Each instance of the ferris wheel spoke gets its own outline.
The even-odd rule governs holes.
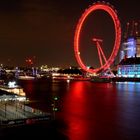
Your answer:
[[[102,55],[105,62],[106,64],[107,62],[107,60],[105,55],[99,43],[98,45],[99,49]]]
[[[103,58],[105,63],[107,62],[106,58],[100,44],[101,42],[102,44],[103,40],[98,38],[93,38],[93,40],[92,38],[93,42],[95,42],[97,49],[98,53],[101,66],[103,66],[103,62],[102,58]]]
[[[97,48],[99,58],[101,66],[103,65],[102,59],[99,47],[96,46]]]

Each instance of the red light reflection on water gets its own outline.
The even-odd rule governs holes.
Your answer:
[[[26,81],[26,87],[25,85],[24,90],[27,91],[25,92],[30,94],[33,93],[34,87],[34,86],[33,82],[29,80],[30,81]]]
[[[65,100],[64,107],[64,117],[68,123],[68,130],[67,132],[70,139],[71,140],[83,140],[87,139],[88,133],[90,128],[89,124],[92,125],[86,121],[85,118],[86,115],[88,110],[87,109],[87,101],[85,97],[85,93],[87,92],[85,87],[85,83],[81,82],[73,82],[67,96]]]
[[[67,124],[68,124],[68,128],[69,129],[65,130],[67,135],[69,136],[70,140],[87,140],[104,139],[104,137],[106,137],[110,140],[110,139],[114,139],[116,140],[115,136],[117,136],[118,132],[118,131],[115,127],[117,122],[116,120],[117,114],[113,111],[115,110],[116,112],[116,97],[115,92],[112,87],[112,86],[105,83],[106,84],[94,84],[90,82],[86,82],[78,81],[79,82],[74,82],[70,83],[70,87],[68,92],[65,97],[64,101],[63,112],[63,117]]]

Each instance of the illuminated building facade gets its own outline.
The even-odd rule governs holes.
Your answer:
[[[133,37],[129,38],[128,39],[126,43],[125,41],[122,45],[122,50],[120,52],[120,62],[118,66],[118,76],[121,77],[131,77],[140,78],[140,37],[134,38],[135,37],[131,38]]]
[[[122,43],[122,47],[120,53],[120,61],[124,59],[125,58],[127,58],[140,57],[140,37],[134,38],[136,37],[130,37],[127,39],[128,40]]]
[[[140,29],[140,22],[138,21],[132,21],[131,23],[129,22],[127,23],[126,32],[124,34],[124,42],[122,44],[120,52],[120,62],[118,66],[118,71],[117,73],[119,77],[137,78],[140,78]]]
[[[140,57],[140,37],[137,37],[136,42],[136,47],[137,45],[136,50],[137,57]]]
[[[124,59],[119,63],[118,68],[118,76],[121,77],[136,78],[140,78],[140,57],[137,57],[133,58],[128,58]]]

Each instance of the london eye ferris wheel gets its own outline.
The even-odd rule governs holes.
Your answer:
[[[120,45],[121,39],[121,27],[119,19],[116,11],[110,4],[103,2],[97,2],[92,5],[87,9],[85,11],[82,15],[76,27],[74,39],[74,51],[76,59],[80,67],[87,72],[92,73],[98,73],[102,71],[104,71],[110,68],[111,65],[114,61],[118,53]],[[82,57],[81,51],[82,43],[81,45],[81,40],[84,40],[84,38],[82,38],[82,33],[84,26],[86,23],[91,14],[95,13],[96,15],[96,11],[101,11],[106,13],[110,17],[113,22],[114,34],[114,39],[113,43],[112,48],[108,57],[106,55],[104,51],[103,45],[102,45],[104,41],[101,37],[92,35],[88,38],[93,43],[95,44],[96,51],[93,52],[93,55],[97,54],[96,55],[98,58],[99,65],[98,66],[94,66],[93,64],[93,68],[89,68]],[[86,27],[88,28],[92,28],[91,25],[90,27]],[[86,49],[90,49],[87,47],[86,45]],[[94,21],[92,24],[94,25]]]

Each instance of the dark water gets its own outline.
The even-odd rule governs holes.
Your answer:
[[[65,81],[52,81],[43,80],[39,81],[30,81],[20,82],[24,89],[27,97],[31,100],[30,106],[40,109],[44,111],[52,111],[52,105],[54,102],[53,97],[59,97],[55,104],[58,109],[58,111],[54,114],[55,120],[47,124],[24,127],[18,128],[18,130],[12,129],[8,130],[8,132],[1,132],[6,135],[4,136],[13,134],[14,137],[17,134],[23,135],[23,137],[32,136],[38,136],[43,139],[47,139],[74,140],[104,140],[102,139],[111,140],[140,140],[140,83],[131,83],[133,82],[125,83],[94,83],[87,81],[75,81],[71,82]]]

